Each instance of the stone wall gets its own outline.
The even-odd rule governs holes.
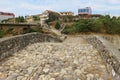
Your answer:
[[[120,36],[118,35],[101,35],[103,38],[111,42],[112,44],[113,42],[113,45],[119,49],[120,49]]]
[[[56,38],[52,37],[49,35],[38,33],[27,33],[29,34],[20,35],[7,38],[0,39],[0,60],[11,55],[17,51],[18,51],[24,48],[30,44],[36,43],[39,42],[59,42],[61,41]]]
[[[114,48],[114,46],[106,40],[101,37],[95,36],[91,36],[89,37],[85,40],[89,41],[87,42],[93,45],[99,52],[102,58],[106,64],[107,68],[111,75],[112,77],[113,75],[113,80],[120,80],[120,54],[118,50]]]

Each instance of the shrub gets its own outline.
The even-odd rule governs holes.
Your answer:
[[[116,17],[110,18],[110,16],[108,15],[104,16],[103,16],[98,19],[82,19],[78,21],[75,22],[72,26],[73,27],[69,27],[65,28],[64,33],[71,33],[71,31],[79,33],[82,32],[96,32],[94,33],[98,32],[96,33],[101,33],[105,32],[103,33],[114,34],[120,34],[120,19],[118,18],[114,18]]]
[[[1,39],[4,35],[4,31],[0,30],[0,37]]]
[[[56,22],[55,27],[56,29],[60,29],[60,27],[61,27],[59,22]]]

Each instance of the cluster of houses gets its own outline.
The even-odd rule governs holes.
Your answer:
[[[66,12],[59,12],[48,10],[45,11],[41,14],[29,16],[26,17],[26,21],[29,23],[34,22],[33,16],[34,17],[35,16],[39,18],[40,24],[43,25],[48,18],[49,20],[49,14],[52,13],[58,13],[56,14],[60,15],[60,19],[64,18],[65,16],[69,16],[73,17],[71,18],[75,20],[84,19],[92,19],[90,18],[95,19],[96,19],[100,17],[102,15],[98,14],[92,14],[92,11],[90,7],[88,7],[84,8],[78,9],[78,15],[74,15],[74,13],[70,11]]]
[[[26,21],[29,23],[35,22],[34,19],[34,17],[39,18],[39,21],[41,25],[45,24],[45,22],[48,18],[49,20],[49,14],[55,14],[59,15],[59,18],[67,16],[74,16],[74,13],[72,12],[57,12],[49,10],[44,11],[42,14],[41,14],[29,16],[26,16]]]
[[[90,7],[86,7],[84,8],[78,9],[78,14],[76,15],[74,15],[74,13],[70,11],[66,12],[59,12],[48,10],[47,10],[40,14],[28,16],[25,17],[27,23],[35,23],[33,22],[40,23],[41,25],[45,24],[45,22],[48,18],[49,20],[49,16],[50,12],[52,14],[56,13],[54,14],[58,14],[60,19],[62,19],[67,16],[73,17],[72,18],[73,20],[86,19],[92,19],[90,18],[95,19],[96,19],[100,17],[102,15],[98,14],[92,14],[92,11]],[[12,13],[8,13],[0,12],[0,20],[2,20],[10,18],[14,18],[16,16]]]

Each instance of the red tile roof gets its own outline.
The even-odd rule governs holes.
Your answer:
[[[12,16],[15,16],[14,13],[10,13],[4,12],[0,12],[0,15]]]
[[[45,10],[49,13],[55,13],[60,14],[60,13],[50,10]]]

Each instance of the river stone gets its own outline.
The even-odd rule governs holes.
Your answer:
[[[50,69],[46,68],[45,69],[44,67],[43,72],[48,73]]]
[[[6,80],[17,80],[18,74],[17,73],[13,73],[13,74],[7,77]]]

